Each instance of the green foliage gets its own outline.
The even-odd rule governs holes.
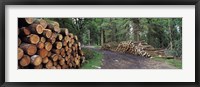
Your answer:
[[[157,57],[155,57],[151,59],[158,61],[163,62],[164,62],[177,68],[180,69],[182,68],[182,61],[177,59],[170,59]]]
[[[82,69],[95,69],[99,67],[101,67],[103,55],[102,54],[90,49],[83,48],[83,51],[85,55],[86,61],[87,62],[83,64]]]
[[[169,50],[169,54],[179,57],[182,55],[182,18],[46,18],[49,20],[59,21],[60,27],[68,28],[71,33],[78,35],[78,37],[81,43],[85,45],[102,45],[103,43],[114,42],[118,42],[130,40],[135,41],[140,40],[144,40],[149,44],[157,48],[164,48]]]

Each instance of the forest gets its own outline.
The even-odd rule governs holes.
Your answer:
[[[46,19],[51,20],[58,21],[61,27],[66,27],[70,30],[69,31],[77,35],[83,45],[103,45],[104,43],[115,42],[120,43],[118,42],[125,41],[130,41],[128,40],[135,41],[139,41],[143,40],[149,44],[156,48],[160,48],[167,49],[167,52],[172,55],[177,57],[181,57],[182,53],[182,18],[48,18]]]
[[[181,69],[182,67],[182,18],[108,18],[103,18],[18,18],[18,68],[21,69]]]

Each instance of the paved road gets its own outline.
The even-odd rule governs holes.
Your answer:
[[[103,63],[101,67],[103,69],[176,69],[176,68],[163,62],[156,61],[148,58],[137,56],[132,55],[130,54],[114,52],[105,50],[98,49],[91,46],[89,48],[89,46],[87,47],[86,48],[94,50],[100,52],[104,55],[104,57],[102,61],[103,61]]]

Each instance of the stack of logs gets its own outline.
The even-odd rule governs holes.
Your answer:
[[[162,49],[152,47],[154,46],[149,45],[144,41],[135,41],[137,42],[129,41],[123,41],[119,43],[117,47],[116,46],[114,50],[113,49],[113,47],[110,47],[113,45],[111,45],[108,43],[109,44],[104,44],[102,47],[102,49],[107,50],[116,51],[116,52],[127,53],[139,56],[141,56],[149,58],[157,56],[161,57],[174,58],[170,56],[166,56],[164,50]],[[110,48],[111,48],[112,48],[111,50]]]
[[[60,28],[59,23],[54,21],[50,21],[42,19],[28,18],[19,18],[18,21],[18,68],[21,69],[61,69],[76,68],[80,68],[83,60],[84,60],[84,55],[81,49],[81,44],[78,40],[78,36],[71,34],[73,33],[69,33],[67,28]]]
[[[145,51],[145,50],[153,48],[151,45],[149,45],[146,43],[142,41],[135,42],[129,41],[124,41],[120,43],[116,49],[116,51],[120,52],[133,54],[136,55],[150,58],[152,56],[150,54]]]

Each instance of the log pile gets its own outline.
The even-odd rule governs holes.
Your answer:
[[[154,46],[149,45],[144,41],[139,41],[135,42],[131,41],[124,41],[120,42],[117,46],[113,47],[112,47],[113,45],[109,43],[103,45],[102,47],[103,48],[101,49],[114,51],[122,53],[127,53],[139,56],[141,56],[149,58],[157,56],[162,57],[166,57],[171,58],[173,57],[166,56],[164,50],[162,49],[152,47]]]
[[[108,42],[110,43],[103,44],[101,48],[101,49],[108,50],[115,51],[117,46],[118,46],[117,42]]]
[[[21,69],[63,69],[76,68],[80,68],[82,63],[83,60],[84,62],[84,55],[82,50],[81,49],[81,44],[78,40],[77,36],[69,32],[67,28],[60,28],[59,23],[58,23],[54,21],[47,21],[43,19],[25,18],[19,18],[18,21],[18,68]]]

